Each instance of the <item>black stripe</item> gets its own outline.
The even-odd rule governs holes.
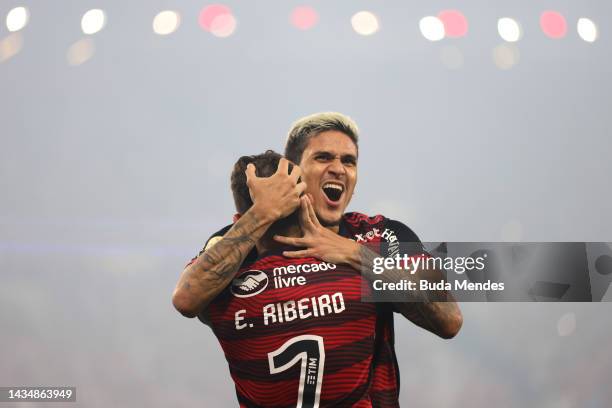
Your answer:
[[[295,378],[297,372],[298,377],[300,368],[298,364],[283,372],[276,375],[271,375],[267,357],[263,359],[249,360],[233,359],[225,355],[233,375],[242,380],[248,380],[260,382],[260,383],[275,382],[288,378]],[[325,360],[324,374],[332,374],[365,360],[371,355],[371,345],[373,341],[373,337],[369,336],[346,345],[340,346],[327,352],[334,356]]]
[[[339,326],[346,323],[351,323],[357,320],[364,320],[374,315],[373,307],[373,303],[351,302],[345,302],[345,310],[340,314],[331,313],[324,316],[315,317],[310,309],[311,316],[307,318],[308,320],[297,318],[290,322],[282,322],[270,323],[266,326],[263,325],[263,316],[259,316],[245,319],[243,324],[253,323],[256,328],[246,331],[236,331],[234,320],[228,320],[220,322],[213,320],[213,331],[218,338],[225,341],[253,339],[278,335],[279,331],[285,332],[298,331],[302,331],[318,327],[326,327]]]

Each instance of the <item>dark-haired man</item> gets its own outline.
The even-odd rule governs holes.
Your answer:
[[[357,178],[358,136],[357,127],[349,117],[335,113],[323,113],[305,117],[294,124],[287,140],[285,156],[300,166],[290,174],[276,174],[269,178],[255,178],[253,165],[247,168],[248,187],[254,206],[231,226],[227,226],[209,239],[202,251],[184,270],[173,297],[174,306],[184,315],[194,317],[204,310],[210,301],[228,285],[245,259],[253,260],[256,255],[255,244],[274,222],[292,213],[300,204],[300,195],[304,192],[309,193],[316,216],[322,224],[304,231],[304,237],[275,237],[281,242],[304,248],[299,251],[286,251],[284,255],[290,257],[310,256],[336,264],[348,264],[359,270],[367,270],[373,255],[362,244],[381,244],[391,256],[408,252],[408,248],[398,243],[419,243],[418,237],[404,224],[380,216],[370,217],[357,213],[343,214],[353,194]],[[412,303],[378,304],[376,330],[380,333],[373,362],[373,375],[370,393],[373,406],[398,406],[399,380],[393,340],[393,312],[397,311],[418,325],[444,338],[454,337],[462,323],[461,314],[455,302],[437,302],[433,300],[445,299],[446,293],[422,291],[416,293]],[[392,271],[386,271],[387,276],[393,276]]]
[[[200,316],[212,329],[225,353],[240,405],[247,407],[322,407],[326,406],[371,408],[370,388],[376,337],[377,308],[375,304],[361,301],[362,291],[367,291],[360,274],[348,265],[338,265],[311,257],[285,257],[282,250],[288,247],[273,239],[275,233],[297,238],[304,235],[304,230],[319,224],[307,195],[300,197],[300,209],[272,224],[266,232],[256,243],[258,257],[242,266],[231,282],[210,301]],[[253,205],[247,187],[245,173],[247,166],[255,165],[256,174],[249,173],[249,180],[286,175],[291,176],[293,166],[283,159],[276,153],[269,151],[261,155],[241,157],[232,172],[232,190],[238,213],[247,216]]]

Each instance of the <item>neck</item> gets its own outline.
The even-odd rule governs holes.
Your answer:
[[[273,235],[278,235],[288,237],[302,237],[303,235],[301,227],[298,225],[291,225],[283,229],[275,231],[274,230],[270,230],[265,234],[257,241],[256,246],[257,251],[259,255],[272,251],[293,250],[296,248],[278,242],[273,239]]]

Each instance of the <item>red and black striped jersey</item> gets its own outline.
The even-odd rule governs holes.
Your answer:
[[[378,408],[390,408],[399,407],[399,369],[395,352],[394,343],[393,305],[389,303],[380,303],[375,305],[376,309],[375,341],[371,367],[372,373],[368,394],[372,406]],[[380,215],[372,217],[359,213],[347,213],[343,217],[340,227],[339,234],[360,243],[375,246],[375,250],[385,256],[394,256],[398,254],[411,254],[415,251],[419,252],[423,250],[419,238],[410,228],[400,222],[392,220]],[[241,270],[256,260],[257,254],[253,250],[246,259]],[[212,242],[213,238],[223,236],[232,225],[229,225],[213,235],[207,243]],[[407,245],[412,242],[417,248],[413,245]]]
[[[359,213],[354,212],[345,214],[340,225],[340,234],[362,244],[367,245],[383,256],[393,257],[397,254],[406,254],[410,255],[423,253],[424,249],[417,235],[408,227],[400,222],[378,215],[372,217]],[[400,374],[395,351],[394,336],[393,305],[389,303],[377,303],[377,339],[373,361],[373,373],[370,394],[373,408],[392,408],[399,407],[399,394]]]
[[[359,273],[347,266],[331,264],[313,258],[291,259],[278,255],[268,255],[242,268],[231,283],[207,308],[209,322],[224,351],[241,407],[372,407],[369,396],[377,314],[375,303],[361,302],[362,290],[370,290]]]

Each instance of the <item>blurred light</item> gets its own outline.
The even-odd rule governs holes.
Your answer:
[[[177,30],[180,24],[180,15],[174,11],[166,10],[161,12],[156,15],[153,21],[153,29],[156,34],[161,35],[167,35],[172,33]]]
[[[235,17],[231,14],[224,14],[226,15],[221,15],[214,19],[211,28],[211,33],[216,36],[222,38],[227,37],[233,34],[236,28],[237,24]]]
[[[366,36],[371,35],[375,33],[379,30],[379,25],[378,18],[372,13],[368,11],[360,11],[352,16],[351,20],[351,24],[353,28],[358,34]]]
[[[443,22],[438,18],[434,16],[428,16],[421,19],[419,23],[419,27],[422,34],[427,40],[434,41],[438,41],[443,39],[445,35],[445,30]]]
[[[464,63],[464,58],[462,53],[460,49],[455,46],[447,46],[442,48],[440,55],[440,58],[443,64],[449,69],[453,70],[458,69],[462,67]]]
[[[576,328],[576,318],[575,313],[566,313],[558,320],[557,327],[558,334],[563,337],[568,336],[574,333]]]
[[[218,37],[227,37],[234,33],[236,28],[237,22],[230,8],[224,5],[218,4],[213,4],[202,9],[199,15],[198,21],[202,29]]]
[[[104,11],[100,9],[91,9],[84,14],[81,21],[81,25],[83,33],[88,34],[94,34],[98,32],[104,28],[106,21],[106,17]]]
[[[540,24],[541,28],[545,35],[551,38],[558,39],[563,38],[566,34],[567,30],[567,26],[565,18],[559,13],[555,11],[546,11],[541,14],[540,20]]]
[[[510,69],[519,62],[520,56],[519,50],[515,45],[511,44],[502,44],[495,47],[493,51],[493,59],[496,66],[502,70],[506,70]]]
[[[316,11],[311,7],[305,6],[300,6],[293,10],[290,16],[290,21],[293,26],[301,30],[307,30],[313,27],[318,21],[318,15]]]
[[[465,36],[468,30],[468,24],[467,20],[464,15],[460,12],[456,10],[444,10],[439,13],[437,17],[442,21],[444,28],[446,36],[455,38]]]
[[[515,42],[519,40],[522,36],[522,30],[518,22],[511,18],[505,17],[499,19],[497,27],[500,37],[504,40],[508,42]]]
[[[80,40],[70,46],[67,52],[67,61],[69,65],[73,66],[77,66],[82,64],[87,61],[93,56],[95,51],[94,46],[93,40],[89,38],[84,39]]]
[[[29,18],[29,14],[28,10],[24,7],[17,7],[10,10],[6,18],[6,24],[8,31],[13,32],[18,31],[22,29],[27,25]]]
[[[199,23],[202,29],[206,31],[211,31],[213,21],[219,16],[228,14],[232,14],[231,9],[224,5],[218,4],[215,4],[204,7],[201,11],[198,18]]]
[[[591,20],[587,18],[579,18],[577,25],[577,30],[579,35],[584,41],[589,42],[593,42],[597,40],[598,36],[598,32],[597,25]]]
[[[0,63],[5,61],[11,58],[18,53],[21,49],[23,45],[23,39],[21,33],[12,33],[0,41]]]

